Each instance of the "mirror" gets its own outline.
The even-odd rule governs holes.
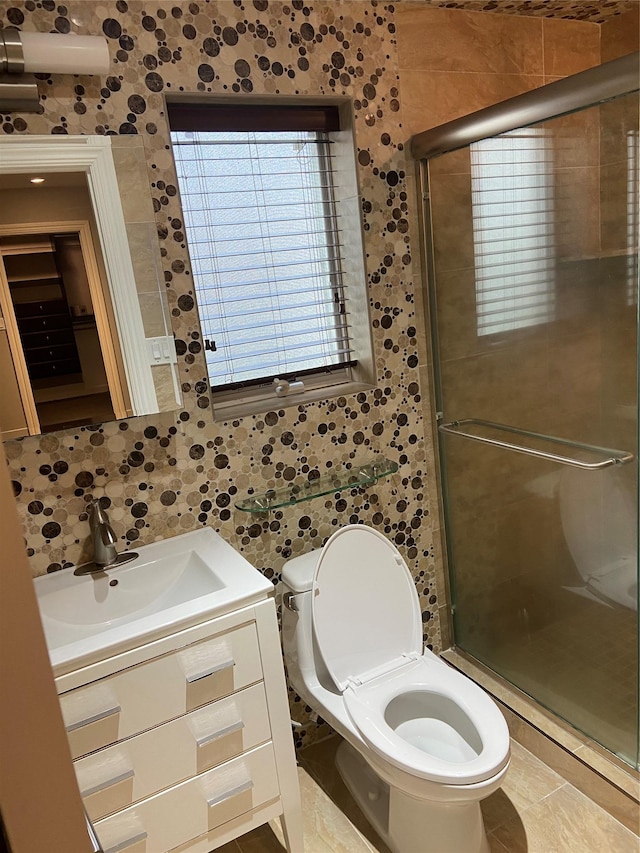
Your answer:
[[[0,380],[4,392],[0,411],[0,436],[7,439],[179,408],[181,401],[174,343],[142,141],[136,136],[98,137],[34,136],[0,140]]]

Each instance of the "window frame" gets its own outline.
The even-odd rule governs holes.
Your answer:
[[[355,142],[353,105],[350,98],[328,96],[320,99],[252,96],[165,96],[168,113],[189,115],[192,122],[197,113],[204,114],[204,107],[220,108],[239,106],[252,109],[258,118],[254,130],[278,130],[278,114],[288,107],[307,109],[317,130],[319,108],[326,115],[328,106],[336,109],[339,123],[326,128],[332,143],[332,170],[335,225],[343,234],[340,245],[344,259],[341,266],[342,289],[350,312],[349,341],[352,351],[351,360],[342,365],[317,369],[303,374],[304,389],[278,397],[270,378],[262,383],[256,380],[237,387],[211,388],[208,372],[206,377],[215,421],[226,421],[252,414],[263,414],[270,410],[302,405],[371,389],[376,386],[375,366],[369,310],[368,279],[366,272],[356,146]],[[296,378],[296,373],[282,373],[277,378],[291,381]],[[265,114],[274,118],[270,127],[265,126]],[[198,295],[194,286],[194,299],[197,307]],[[212,129],[203,122],[203,130]],[[188,238],[184,235],[188,253]],[[180,188],[177,184],[180,203]]]

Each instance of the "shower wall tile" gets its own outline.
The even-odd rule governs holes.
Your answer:
[[[497,15],[490,19],[483,13],[421,7],[414,3],[399,2],[397,9],[397,27],[398,39],[402,47],[399,57],[401,71],[412,69],[428,70],[438,72],[465,72],[487,74],[528,74],[539,75],[543,73],[543,52],[542,33],[543,23],[541,19]],[[430,49],[425,51],[425,38],[429,41]],[[598,25],[592,25],[595,31]]]
[[[598,24],[582,23],[577,26],[573,21],[558,19],[543,19],[544,66],[544,74],[548,77],[562,77],[577,73],[600,64],[600,36],[601,28]]]
[[[452,151],[431,160],[429,164],[429,174],[434,177],[452,174],[469,174],[471,169],[470,162],[470,150],[467,148],[456,151]]]
[[[437,269],[445,271],[474,268],[473,221],[471,199],[471,182],[468,174],[456,174],[448,177],[446,181],[435,181],[431,188],[431,212],[435,226],[433,234],[433,248]]]
[[[476,309],[476,291],[475,270],[472,266],[464,269],[448,270],[438,265],[436,275],[436,287],[439,323],[446,328],[456,329],[456,333],[452,335],[443,335],[440,341],[440,358],[446,361],[459,358],[470,357],[490,349],[489,336],[479,336]]]
[[[600,284],[602,275],[601,262],[598,258],[589,258],[585,259],[558,259],[555,266],[555,321],[549,329],[550,342],[561,342],[573,337],[588,334],[593,330],[597,330],[601,296]]]
[[[584,322],[591,324],[581,335],[566,336],[563,340],[560,334],[550,340],[548,349],[549,387],[545,394],[545,404],[548,418],[546,428],[549,434],[570,437],[577,441],[591,442],[599,445],[603,444],[603,426],[606,421],[599,405],[603,388],[603,369],[601,347],[601,331],[599,318],[585,315]]]
[[[449,359],[442,364],[445,414],[451,418],[473,417],[496,422],[524,426],[530,414],[533,422],[530,428],[535,430],[543,425],[548,415],[547,407],[550,361],[546,354],[548,344],[545,339],[523,339],[504,345],[494,339],[494,350],[461,359]]]
[[[491,74],[483,75],[455,72],[436,72],[412,69],[401,69],[401,79],[406,98],[404,104],[404,119],[407,139],[412,135],[543,85],[545,81],[543,75],[505,74]]]
[[[558,547],[563,538],[555,500],[540,496],[525,495],[519,500],[503,507],[498,520],[498,537],[501,542],[500,551],[503,556],[504,563],[502,574],[503,579],[530,576],[534,585],[547,585],[550,579],[549,575],[557,572],[557,564],[561,561],[554,561],[554,555],[558,554]]]
[[[597,257],[600,250],[600,177],[597,167],[566,167],[555,170],[555,217],[556,257],[562,259],[572,259]]]
[[[606,62],[639,50],[640,46],[640,5],[634,2],[629,9],[624,11],[619,15],[605,22],[601,28],[601,62]]]
[[[629,144],[631,135],[638,132],[639,114],[638,94],[632,94],[621,99],[604,103],[600,107],[600,165],[606,165],[623,162],[627,163],[630,155]]]
[[[585,167],[590,166],[597,168],[600,162],[600,118],[598,110],[588,110],[581,112],[559,117],[542,125],[551,133],[553,165],[556,169],[565,168]]]
[[[584,21],[519,17],[500,13],[500,7],[493,8],[494,14],[489,15],[401,2],[397,14],[398,53],[403,94],[404,117],[408,135],[414,134],[542,85],[547,82],[599,64],[599,26]],[[439,33],[439,38],[430,40],[434,33]]]

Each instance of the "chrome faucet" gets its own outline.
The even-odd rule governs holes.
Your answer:
[[[106,511],[100,505],[99,500],[95,499],[89,505],[89,521],[93,544],[94,562],[96,566],[101,568],[115,563],[118,557],[116,548],[117,538],[110,524]]]
[[[89,520],[94,556],[93,560],[79,566],[75,569],[74,574],[81,575],[103,573],[105,569],[112,568],[134,560],[139,556],[136,552],[127,552],[119,554],[116,549],[117,537],[111,526],[105,509],[100,506],[99,499],[93,499],[88,506]]]

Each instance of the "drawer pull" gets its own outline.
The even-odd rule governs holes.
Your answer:
[[[196,739],[197,746],[200,748],[215,740],[226,736],[236,731],[242,730],[245,726],[244,722],[241,719],[232,724],[220,729],[215,732]]]
[[[212,675],[225,670],[233,668],[235,666],[235,662],[232,658],[219,664],[209,667],[205,671],[186,676],[187,683],[193,683]]]
[[[104,853],[120,853],[120,851],[126,851],[126,849],[141,841],[147,840],[148,835],[146,832],[142,831],[126,840],[119,842],[109,848],[105,848]]]
[[[120,774],[81,791],[81,796],[84,798],[92,795],[106,789],[123,781],[126,779],[134,777],[134,770],[130,769]]]
[[[113,715],[119,714],[121,711],[121,705],[115,705],[76,722],[66,725],[66,732],[71,732]]]
[[[207,800],[208,807],[212,807],[228,800],[229,800],[238,795],[253,788],[254,784],[252,780],[249,780],[241,784],[220,795]]]

